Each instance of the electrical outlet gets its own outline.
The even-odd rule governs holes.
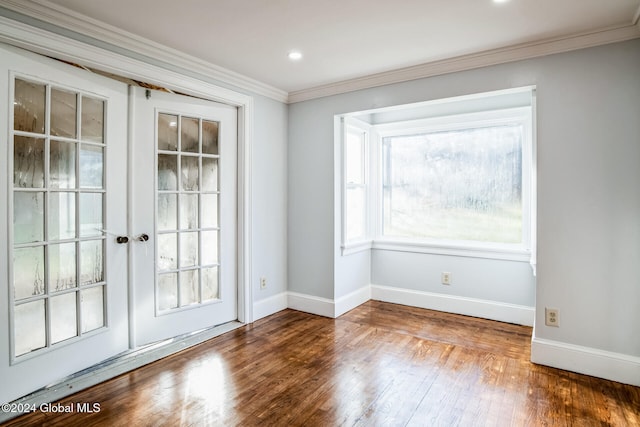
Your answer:
[[[441,275],[441,283],[444,285],[450,285],[451,283],[451,273],[449,272],[442,272]]]
[[[261,277],[260,280],[260,288],[262,289],[266,289],[267,287],[267,281],[266,277]]]
[[[558,309],[546,308],[545,309],[545,326],[559,327],[559,313]]]

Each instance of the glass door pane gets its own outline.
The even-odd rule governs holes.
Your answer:
[[[12,264],[13,290],[12,294],[14,343],[12,357],[18,358],[36,351],[44,351],[61,342],[80,337],[86,333],[106,325],[104,310],[104,244],[105,180],[104,101],[82,93],[46,83],[14,78],[13,166],[13,231]]]
[[[157,189],[156,200],[158,223],[158,253],[156,294],[157,310],[161,312],[219,299],[218,286],[218,208],[217,199],[219,195],[217,166],[220,159],[217,147],[219,123],[196,118],[159,112],[157,119]]]

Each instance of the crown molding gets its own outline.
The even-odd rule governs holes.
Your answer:
[[[272,86],[222,67],[208,62],[128,32],[44,0],[2,0],[2,6],[15,12],[82,35],[130,52],[187,70],[193,73],[231,85],[238,88],[282,102],[287,102],[288,98],[287,92]]]
[[[243,75],[109,25],[44,0],[2,0],[2,6],[15,12],[124,50],[190,71],[208,79],[212,78],[222,83],[285,103],[293,103],[397,83],[538,57],[633,39],[640,38],[640,6],[636,11],[630,24],[605,28],[574,35],[515,45],[431,62],[314,87],[297,91],[287,92]]]
[[[253,103],[252,96],[173,71],[162,68],[146,62],[62,36],[24,23],[0,16],[0,41],[32,52],[107,72],[117,75],[134,79],[142,77],[146,82],[194,96],[225,103],[236,106],[248,105]]]
[[[440,60],[352,79],[292,92],[289,93],[288,103],[293,103],[360,90],[456,72],[464,71],[489,66],[560,53],[612,43],[640,38],[640,23],[636,24],[611,27],[589,32],[568,36],[521,44]],[[636,20],[640,13],[640,8],[636,15]]]

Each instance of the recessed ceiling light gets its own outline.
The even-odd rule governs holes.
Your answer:
[[[502,3],[506,3],[510,1],[511,0],[493,0],[494,3],[498,3],[498,4]]]
[[[293,61],[297,61],[301,59],[302,59],[302,53],[298,51],[292,51],[288,53],[288,58]]]

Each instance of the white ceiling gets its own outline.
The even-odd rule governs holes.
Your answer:
[[[49,0],[54,4],[257,80],[290,93],[346,80],[499,48],[596,32],[614,27],[628,27],[636,24],[640,7],[640,0],[514,0],[501,4],[488,0],[184,0]],[[292,49],[300,50],[304,56],[300,62],[291,62],[286,55]]]

